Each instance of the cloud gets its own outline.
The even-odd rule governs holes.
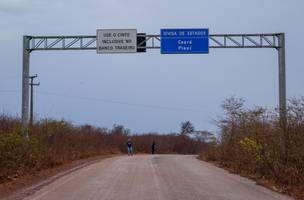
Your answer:
[[[23,12],[27,10],[27,4],[26,0],[1,0],[0,3],[0,12],[7,13],[16,13]]]
[[[40,12],[47,9],[51,9],[58,8],[62,7],[65,1],[59,0],[54,0],[50,1],[44,0],[0,0],[0,13],[13,14],[21,14],[35,12],[40,11]]]

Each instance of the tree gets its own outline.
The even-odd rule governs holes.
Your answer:
[[[179,134],[183,135],[187,135],[191,134],[195,131],[194,127],[190,121],[184,121],[186,122],[182,122],[181,125],[181,133]]]
[[[210,142],[215,142],[216,140],[216,138],[213,133],[212,133],[208,131],[202,130],[204,131],[195,131],[195,135],[194,136],[197,141],[209,143]]]
[[[126,128],[122,125],[118,125],[114,124],[112,129],[111,132],[112,134],[117,135],[121,135],[128,136],[130,134],[130,130]]]

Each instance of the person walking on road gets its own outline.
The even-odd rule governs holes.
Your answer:
[[[128,156],[132,156],[133,154],[133,144],[130,138],[129,138],[126,144],[127,146]]]
[[[155,148],[156,144],[154,140],[152,143],[151,149],[152,147],[152,154],[156,153],[155,152]]]

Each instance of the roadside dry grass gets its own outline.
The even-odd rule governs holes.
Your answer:
[[[224,169],[233,174],[236,174],[246,178],[248,178],[256,182],[257,185],[260,185],[269,189],[273,191],[281,193],[286,194],[298,200],[304,200],[304,187],[303,185],[293,186],[287,186],[289,185],[279,183],[274,180],[265,177],[257,174],[251,174],[245,171],[239,172],[241,171],[236,171],[233,169],[223,165],[220,162],[207,160],[204,156],[201,155],[197,157],[199,159],[210,163],[217,167]]]
[[[113,154],[121,152],[117,147],[124,139],[126,133],[122,132],[120,134],[120,138],[113,141],[113,135],[103,130],[88,125],[79,127],[75,127],[68,123],[63,121],[47,120],[40,121],[34,124],[30,129],[30,138],[28,139],[22,136],[20,125],[20,120],[5,116],[0,116],[0,183],[8,180],[12,180],[24,175],[34,173],[40,170],[50,168],[77,160],[95,156]],[[107,141],[112,141],[111,143]]]
[[[131,137],[135,148],[135,153],[151,153],[151,145],[154,140],[156,143],[156,153],[173,153],[192,154],[199,153],[206,143],[193,140],[189,137],[176,134],[161,134],[153,133],[138,135],[132,135],[129,130],[121,126],[114,125],[112,129],[99,128],[88,125],[80,126],[75,126],[68,122],[61,120],[43,120],[35,122],[29,129],[29,140],[22,135],[20,119],[4,115],[0,115],[0,184],[12,180],[16,180],[27,175],[35,174],[39,171],[52,168],[70,163],[74,161],[99,156],[126,153],[126,140]]]
[[[281,192],[286,193],[298,199],[304,199],[304,98],[289,100],[286,130],[285,132],[277,110],[268,110],[257,107],[253,109],[248,109],[244,107],[244,100],[235,98],[230,98],[223,102],[222,106],[226,114],[226,116],[218,121],[218,125],[221,131],[218,140],[209,144],[205,151],[201,154],[200,158],[207,161],[215,162],[219,166],[228,169],[232,172],[254,179],[260,184]]]

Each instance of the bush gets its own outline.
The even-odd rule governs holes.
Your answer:
[[[239,173],[243,173],[252,174],[273,180],[277,183],[290,186],[301,186],[304,182],[304,98],[290,100],[288,106],[287,127],[287,131],[284,133],[280,125],[279,113],[275,110],[271,111],[257,107],[253,109],[245,109],[243,99],[230,98],[225,100],[222,106],[226,114],[225,117],[218,121],[221,132],[217,144],[212,146],[201,156],[208,160],[216,160],[224,166],[228,167]],[[284,145],[287,137],[287,146]]]
[[[76,160],[94,156],[118,153],[126,153],[126,140],[131,136],[135,147],[135,152],[144,153],[150,153],[152,141],[156,141],[156,153],[179,153],[190,154],[199,153],[204,143],[196,141],[186,136],[182,136],[174,134],[162,135],[155,133],[140,135],[130,135],[130,130],[126,129],[122,126],[116,125],[110,130],[98,128],[89,125],[79,126],[74,126],[66,121],[48,120],[42,120],[34,123],[30,128],[30,135],[29,139],[25,139],[22,135],[20,130],[20,119],[2,115],[0,118],[0,182],[25,174],[33,173],[39,170],[56,166]]]

